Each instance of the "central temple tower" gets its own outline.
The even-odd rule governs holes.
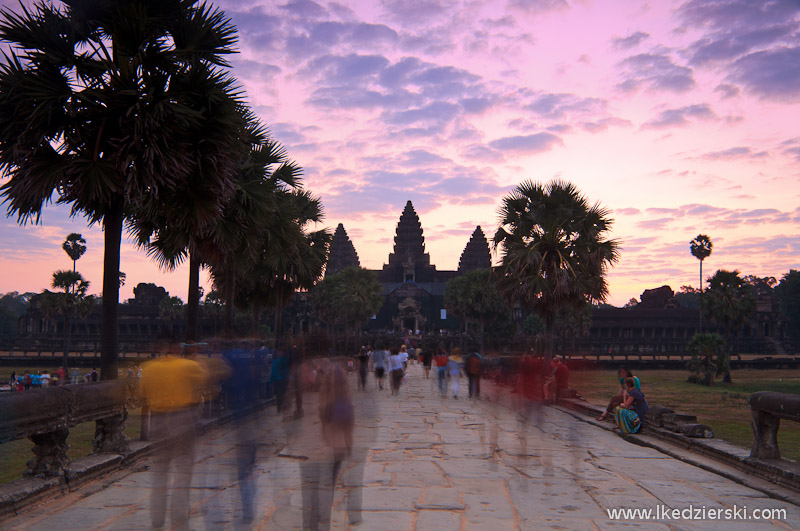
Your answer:
[[[411,201],[407,201],[397,225],[393,252],[389,255],[387,264],[383,268],[379,275],[379,281],[388,283],[425,282],[434,282],[436,270],[430,263],[430,256],[425,251],[424,237],[421,223]]]

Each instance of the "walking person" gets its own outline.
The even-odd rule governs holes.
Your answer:
[[[407,348],[405,344],[403,344],[400,348],[399,353],[400,359],[403,365],[403,369],[406,370],[408,365],[409,355]]]
[[[357,357],[358,363],[358,367],[359,379],[358,381],[359,385],[358,387],[359,391],[366,391],[366,386],[367,376],[369,365],[369,354],[366,346],[362,346]]]
[[[451,352],[447,364],[447,370],[450,380],[454,400],[458,398],[459,381],[461,376],[462,363],[461,352],[461,348],[455,347]]]
[[[436,365],[439,391],[442,397],[446,396],[446,381],[448,357],[442,345],[434,357],[434,361]]]
[[[465,366],[465,371],[468,378],[468,394],[469,398],[479,399],[480,395],[480,382],[482,370],[482,356],[477,352],[477,348],[472,348],[470,353],[467,358]]]
[[[329,530],[332,504],[336,486],[344,462],[352,454],[354,422],[354,407],[350,396],[347,378],[341,367],[329,363],[321,377],[319,415],[321,430],[322,447],[310,453],[309,459],[300,463],[302,482],[303,529],[318,531]]]
[[[303,409],[303,383],[304,353],[295,344],[289,350],[289,365],[291,376],[290,385],[294,390],[295,406],[294,419],[302,418],[304,414]]]
[[[433,357],[431,352],[423,351],[421,349],[417,349],[419,361],[423,365],[424,375],[425,379],[429,379],[430,375],[431,366]]]
[[[270,376],[272,388],[275,395],[275,400],[277,409],[277,413],[286,415],[286,396],[291,376],[288,357],[283,349],[278,349],[276,355],[272,358],[271,374]]]
[[[383,347],[382,343],[376,343],[376,349],[373,353],[373,364],[374,372],[379,389],[383,391],[383,384],[388,358],[388,352]]]
[[[207,375],[196,361],[172,355],[146,362],[143,367],[142,390],[151,409],[151,432],[155,439],[172,439],[171,443],[155,456],[152,469],[153,479],[150,510],[152,527],[159,530],[166,522],[168,496],[170,508],[170,529],[188,529],[191,483],[194,460],[195,432],[195,407],[199,400],[198,390],[205,385]]]
[[[398,395],[399,393],[402,380],[404,373],[402,358],[397,348],[393,347],[391,350],[391,354],[388,363],[388,367],[391,379],[391,391],[392,395]]]

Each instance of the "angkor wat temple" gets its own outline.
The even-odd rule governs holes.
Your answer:
[[[394,247],[382,269],[375,271],[383,287],[384,305],[369,325],[369,329],[437,331],[455,329],[459,326],[457,320],[448,315],[444,307],[444,293],[447,282],[469,270],[491,268],[491,259],[488,242],[480,226],[476,227],[460,258],[458,270],[438,270],[430,261],[430,255],[426,252],[422,225],[411,201],[407,201],[397,225],[394,240]],[[338,224],[331,246],[326,274],[334,274],[349,266],[361,267],[357,253],[342,224]]]
[[[459,329],[458,320],[444,309],[444,295],[447,281],[471,270],[491,268],[491,257],[488,242],[480,226],[476,227],[461,255],[458,270],[437,270],[426,251],[422,225],[412,203],[408,200],[396,226],[393,249],[383,267],[375,272],[383,288],[384,305],[366,326],[368,330],[394,332],[410,330],[426,333],[453,332]],[[642,293],[641,302],[634,308],[593,307],[589,329],[558,338],[555,351],[566,355],[656,357],[685,356],[687,343],[699,328],[699,311],[695,308],[679,307],[671,287],[664,286]],[[163,339],[185,337],[184,319],[179,318],[166,319],[160,315],[159,302],[169,294],[158,286],[142,284],[135,289],[135,298],[120,306],[120,350],[134,351]],[[798,338],[791,338],[776,296],[772,294],[758,297],[755,315],[737,331],[735,350],[743,354],[784,356],[798,352]],[[23,350],[58,350],[63,338],[63,322],[59,317],[49,318],[32,306],[19,320],[15,344],[4,346]],[[322,333],[323,325],[314,315],[307,293],[297,293],[293,303],[283,309],[284,334]],[[325,274],[335,274],[350,266],[361,266],[358,254],[343,225],[339,223],[333,238]],[[98,350],[101,317],[98,305],[87,318],[74,320],[72,324],[74,350]],[[201,308],[201,337],[212,337],[222,330],[220,309]],[[705,321],[702,331],[721,331],[713,323]],[[275,321],[266,314],[261,322],[267,326]],[[515,319],[524,320],[524,312],[514,311]]]

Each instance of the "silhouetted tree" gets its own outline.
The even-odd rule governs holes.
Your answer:
[[[755,299],[752,287],[740,276],[738,271],[718,270],[709,280],[709,287],[701,296],[701,307],[703,312],[710,316],[713,320],[724,328],[729,357],[735,348],[737,331],[747,320],[755,310]],[[720,368],[720,373],[724,373],[724,381],[730,383],[731,379],[729,367]]]
[[[76,272],[76,263],[86,251],[86,240],[78,233],[70,233],[66,238],[62,245],[62,248],[68,255],[73,262],[73,272]]]
[[[598,204],[591,205],[573,184],[562,181],[553,181],[545,185],[527,181],[521,184],[508,196],[504,198],[500,210],[500,225],[493,239],[493,246],[502,250],[501,264],[497,268],[497,289],[511,304],[516,303],[535,311],[543,318],[549,334],[545,354],[548,360],[552,358],[556,314],[563,307],[582,307],[585,303],[605,300],[608,294],[606,271],[618,259],[618,242],[605,238],[613,222],[608,216],[608,211]]]

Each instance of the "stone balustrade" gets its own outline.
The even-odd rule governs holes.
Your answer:
[[[749,401],[752,415],[752,426],[754,437],[754,441],[750,457],[757,459],[780,459],[781,455],[777,440],[777,435],[781,419],[792,420],[800,423],[800,396],[792,394],[763,391],[752,394]]]
[[[128,452],[128,438],[124,432],[128,411],[143,405],[138,386],[138,381],[134,379],[122,379],[88,384],[68,385],[11,393],[0,396],[0,444],[16,439],[29,438],[33,443],[34,458],[29,460],[25,475],[43,478],[66,475],[70,462],[67,456],[69,429],[77,424],[94,421],[96,425],[93,446],[95,453],[108,452]]]

